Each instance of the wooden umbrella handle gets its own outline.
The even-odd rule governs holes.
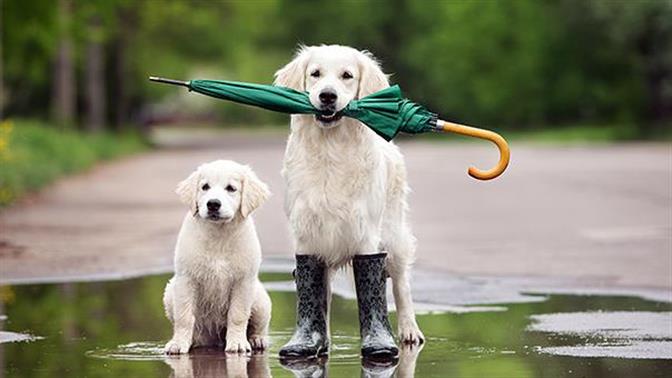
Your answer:
[[[437,119],[436,126],[437,131],[450,132],[488,140],[496,144],[500,153],[500,159],[496,166],[489,170],[484,171],[472,166],[468,170],[468,174],[474,178],[481,180],[490,180],[495,178],[502,174],[509,164],[510,156],[510,150],[505,139],[498,134],[491,131],[449,122]]]

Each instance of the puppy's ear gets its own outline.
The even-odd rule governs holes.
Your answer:
[[[244,219],[253,211],[257,208],[269,197],[270,193],[268,186],[257,177],[250,167],[246,166],[244,176],[242,181],[240,213]]]
[[[389,87],[389,83],[387,75],[385,75],[377,61],[371,53],[367,51],[361,51],[359,55],[359,61],[361,74],[359,83],[358,98],[364,97]]]
[[[288,87],[300,91],[305,91],[305,73],[308,56],[309,48],[304,46],[300,46],[295,55],[293,60],[275,73],[275,78],[274,85]]]
[[[198,188],[197,187],[200,176],[198,169],[190,174],[187,178],[182,181],[177,185],[176,192],[183,203],[189,206],[192,211],[196,211],[196,197]]]

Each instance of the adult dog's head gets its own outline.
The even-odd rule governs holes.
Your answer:
[[[243,219],[264,202],[270,194],[267,185],[260,180],[249,166],[244,165],[228,160],[217,160],[200,166],[184,180],[178,184],[176,191],[182,202],[190,206],[194,216],[211,222],[228,223],[238,218]]]
[[[342,110],[351,100],[361,98],[388,87],[388,79],[373,56],[368,51],[359,51],[353,48],[339,45],[324,45],[320,46],[301,46],[292,61],[275,73],[275,85],[289,87],[296,90],[308,92],[312,104],[318,109],[323,110],[324,114],[316,115],[317,123],[320,127],[327,128],[337,126],[341,117],[338,112]]]

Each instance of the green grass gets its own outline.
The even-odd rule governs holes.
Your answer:
[[[6,206],[24,194],[38,190],[61,176],[88,169],[97,162],[141,151],[149,147],[138,134],[109,134],[89,135],[74,131],[60,129],[38,121],[15,120],[0,124],[0,207]]]

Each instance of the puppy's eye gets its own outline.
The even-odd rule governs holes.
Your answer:
[[[208,185],[207,183],[205,184],[200,188],[205,191],[206,191],[210,189],[209,183]]]
[[[236,192],[237,189],[231,185],[226,185],[228,186],[224,189],[228,192],[232,193]]]
[[[341,75],[342,79],[348,80],[346,79],[352,79],[353,77],[352,73],[348,71],[346,71]]]
[[[321,74],[319,70],[315,70],[310,73],[310,76],[315,78],[319,78]]]

